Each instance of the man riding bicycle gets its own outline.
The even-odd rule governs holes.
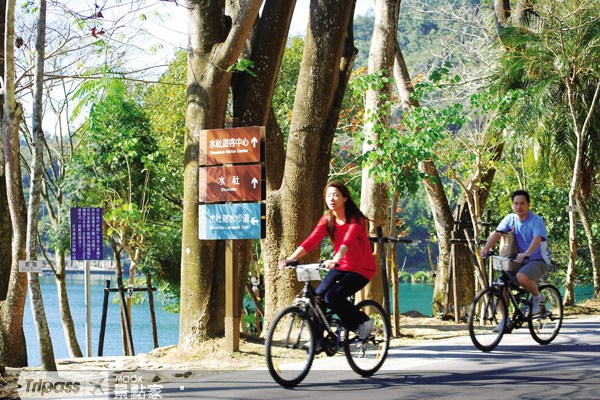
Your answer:
[[[540,305],[544,299],[539,291],[536,281],[545,276],[550,262],[550,253],[548,247],[546,228],[542,218],[530,211],[530,194],[524,190],[517,190],[511,194],[513,213],[509,214],[503,219],[480,252],[480,257],[485,258],[488,254],[489,250],[498,243],[503,234],[513,231],[515,235],[518,251],[515,261],[523,264],[517,272],[507,272],[511,279],[519,284],[533,296],[531,315],[540,314]],[[506,326],[508,328],[513,323],[508,319]]]

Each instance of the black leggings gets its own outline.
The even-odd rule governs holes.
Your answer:
[[[351,331],[356,330],[359,325],[369,319],[367,315],[361,311],[353,304],[346,299],[355,293],[366,285],[370,280],[361,275],[353,272],[339,270],[334,268],[329,271],[316,290],[317,295],[323,298],[326,303],[340,318],[345,327]]]

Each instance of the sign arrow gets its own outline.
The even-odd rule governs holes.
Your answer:
[[[251,180],[251,183],[254,189],[256,189],[257,186],[259,182],[255,177]]]
[[[256,218],[252,218],[251,220],[251,224],[253,225],[257,225],[259,222],[260,221]]]
[[[251,142],[254,148],[255,148],[258,142],[258,139],[254,136],[253,138],[252,136]]]

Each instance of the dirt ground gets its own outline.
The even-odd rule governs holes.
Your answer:
[[[224,339],[215,339],[204,342],[193,351],[181,351],[177,346],[172,346],[156,349],[146,354],[141,354],[133,357],[115,356],[57,360],[58,370],[94,370],[98,369],[116,371],[156,370],[169,371],[213,370],[215,371],[248,369],[265,367],[264,353],[262,340],[243,336],[240,340],[239,351],[232,354],[227,351]],[[456,323],[435,318],[419,316],[410,312],[400,317],[400,334],[392,339],[391,347],[401,347],[429,340],[434,340],[463,335],[468,335],[467,325],[463,323]],[[1,372],[0,383],[0,399],[9,398],[16,398],[16,382],[20,370],[8,368]],[[588,315],[600,315],[600,300],[588,300],[575,306],[567,307],[564,314],[565,319],[580,317]],[[40,367],[32,367],[27,370],[38,370]]]

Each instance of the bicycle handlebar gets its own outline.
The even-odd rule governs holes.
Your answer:
[[[325,270],[330,270],[324,265],[323,261],[316,263],[300,264],[299,260],[293,260],[286,265],[286,268],[291,269],[296,269],[298,268],[308,270],[308,269]]]

